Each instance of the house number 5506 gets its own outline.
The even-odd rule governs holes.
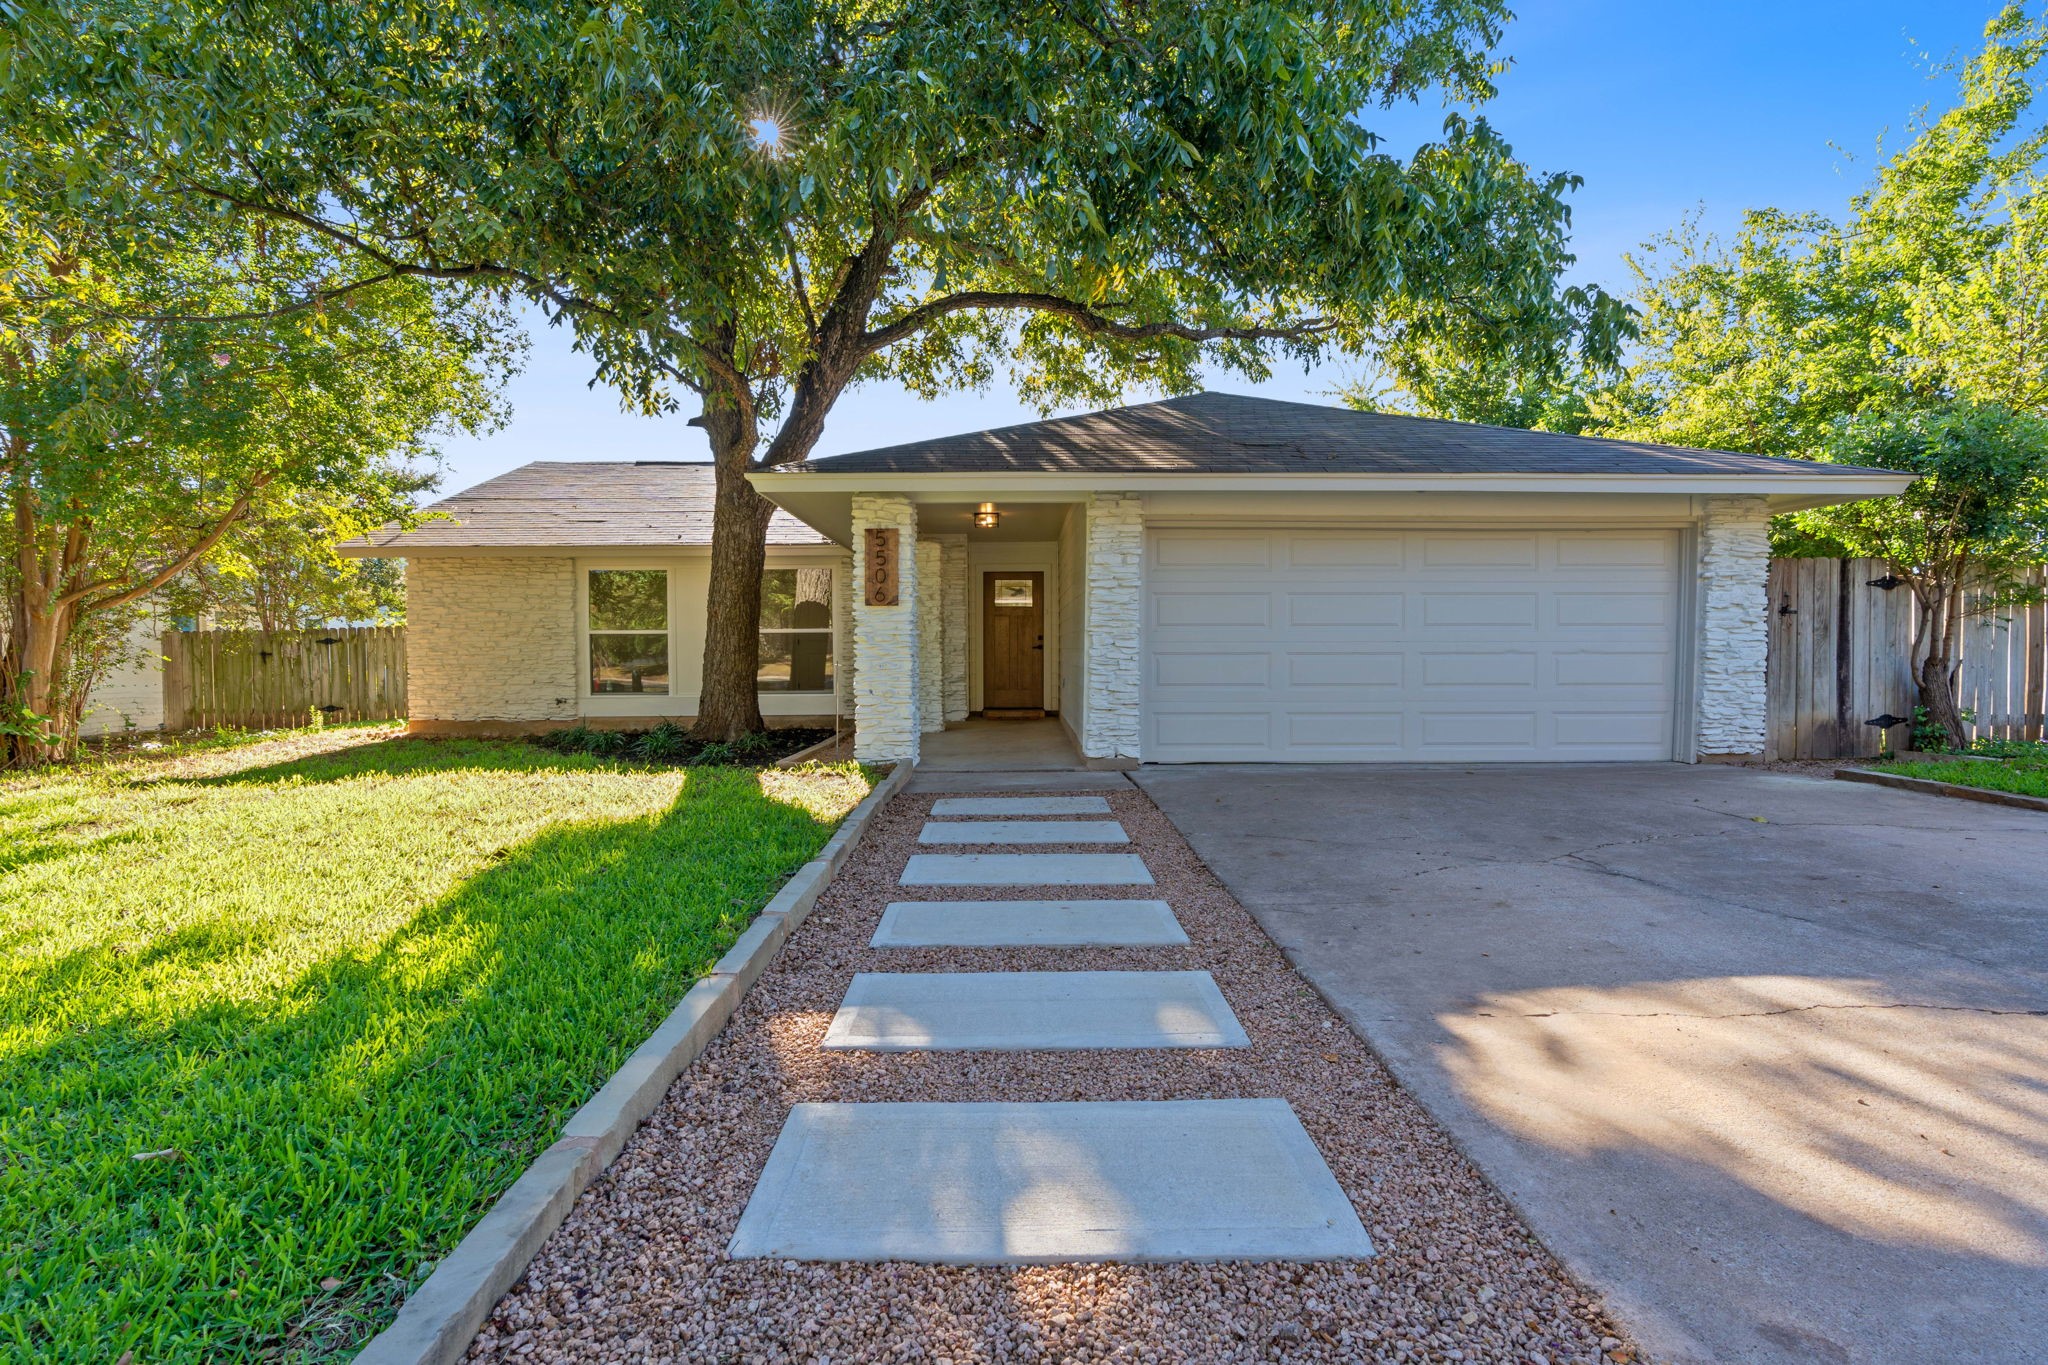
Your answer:
[[[864,575],[866,604],[872,606],[897,606],[899,599],[898,534],[897,528],[870,528],[865,531],[865,556]]]

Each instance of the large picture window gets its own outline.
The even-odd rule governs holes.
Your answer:
[[[757,690],[763,692],[828,692],[833,689],[831,568],[768,569],[763,576],[761,623],[758,656]]]
[[[594,569],[588,573],[589,634],[588,639],[589,685],[592,695],[631,694],[666,695],[670,690],[668,596],[668,572],[658,569]]]

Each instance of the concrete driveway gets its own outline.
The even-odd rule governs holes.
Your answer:
[[[1133,775],[1244,904],[1522,1210],[1540,1236],[1609,1301],[1655,1359],[1675,1361],[2037,1361],[2048,1359],[2048,816],[1844,783],[1731,768],[1620,764],[1593,768],[1147,768]]]

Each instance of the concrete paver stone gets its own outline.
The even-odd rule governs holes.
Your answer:
[[[1082,1261],[1319,1260],[1370,1256],[1373,1246],[1355,1211],[1288,1104],[1278,1098],[1221,1100],[1018,1103],[801,1103],[791,1111],[729,1247],[734,1258],[921,1262],[949,1264],[1037,1264]]]
[[[1058,1050],[1249,1047],[1248,1037],[1206,971],[1060,971],[1052,972],[856,973],[822,1043],[823,1049],[875,1051]]]

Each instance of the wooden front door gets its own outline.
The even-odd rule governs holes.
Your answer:
[[[1036,571],[992,571],[984,574],[983,627],[983,709],[986,714],[1007,711],[1042,711],[1044,704],[1043,670],[1044,656],[1044,573]]]

